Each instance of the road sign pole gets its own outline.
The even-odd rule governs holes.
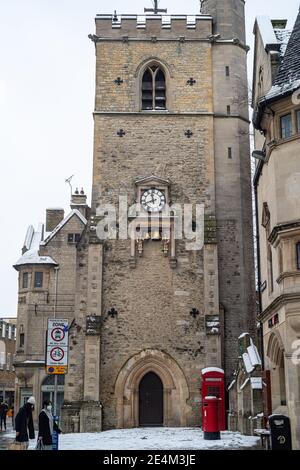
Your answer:
[[[57,301],[58,281],[58,276],[59,266],[55,267],[55,290],[54,309],[54,318],[56,318],[57,305]],[[57,415],[57,393],[58,383],[57,376],[55,373],[54,380],[54,415]]]
[[[57,395],[58,381],[58,377],[55,373],[54,380],[54,408],[53,412],[54,410],[54,415],[57,415]]]

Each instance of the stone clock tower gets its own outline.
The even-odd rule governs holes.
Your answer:
[[[143,20],[136,16],[96,15],[96,33],[90,36],[96,51],[96,80],[93,182],[91,217],[78,247],[75,319],[71,325],[70,366],[65,385],[65,402],[62,412],[65,429],[72,431],[96,431],[102,429],[156,425],[175,426],[198,426],[201,421],[201,369],[208,366],[224,367],[228,378],[235,365],[237,337],[244,331],[254,332],[254,298],[251,201],[247,98],[246,54],[243,1],[228,1],[228,15],[222,19],[223,1],[202,1],[202,14],[195,17],[147,15]],[[109,211],[117,216],[109,220],[105,239],[99,235],[99,228]],[[182,237],[176,231],[190,208],[193,212],[190,228],[182,222]],[[202,227],[202,241],[198,247],[191,244],[193,235]],[[138,224],[134,224],[137,212],[140,203]]]

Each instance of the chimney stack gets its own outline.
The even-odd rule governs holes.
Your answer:
[[[86,217],[87,203],[87,197],[82,187],[80,193],[77,187],[75,191],[75,192],[71,197],[71,202],[70,206],[72,210],[76,209],[80,211],[83,216]]]
[[[58,208],[48,208],[50,209],[46,209],[46,232],[52,232],[57,225],[64,219],[64,209]]]

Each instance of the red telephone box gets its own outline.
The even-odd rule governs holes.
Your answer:
[[[225,377],[224,370],[216,367],[209,367],[201,370],[202,382],[202,390],[201,388],[202,396],[202,416],[204,416],[204,407],[205,397],[209,396],[213,396],[219,398],[219,429],[222,431],[226,430],[225,400]]]

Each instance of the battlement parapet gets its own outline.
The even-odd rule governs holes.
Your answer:
[[[149,15],[145,16],[131,15],[121,15],[119,16],[98,14],[95,19],[96,25],[96,35],[101,38],[121,40],[125,37],[139,39],[147,39],[151,40],[154,36],[160,39],[177,39],[181,37],[188,39],[207,39],[212,33],[212,17],[205,15],[188,16],[184,15]]]

